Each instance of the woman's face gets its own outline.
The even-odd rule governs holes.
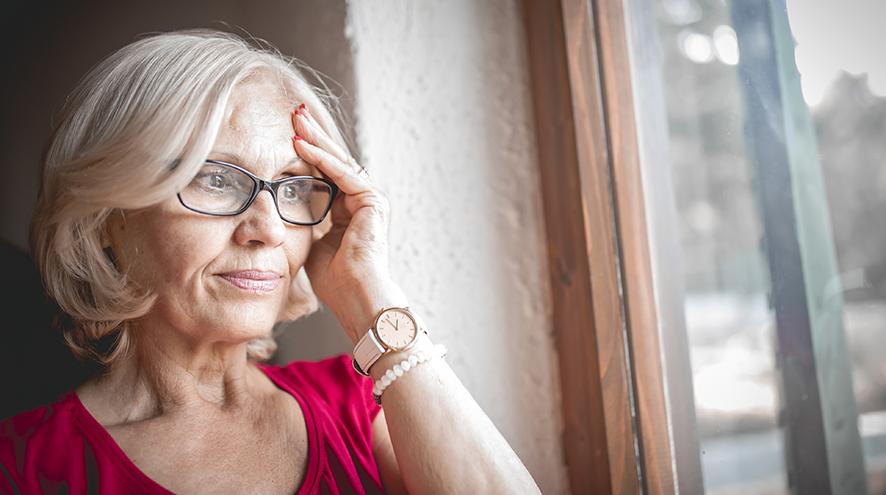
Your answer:
[[[155,207],[134,213],[113,216],[109,224],[111,243],[119,263],[139,283],[152,289],[159,297],[145,321],[160,323],[195,341],[242,342],[266,335],[295,297],[312,298],[311,294],[290,294],[292,282],[305,262],[310,250],[314,228],[287,224],[279,216],[270,193],[263,190],[246,211],[236,216],[210,216],[191,211],[183,207],[175,196]],[[319,175],[311,166],[297,157],[292,144],[293,129],[290,118],[291,104],[273,81],[262,78],[241,83],[234,92],[227,107],[225,119],[209,158],[236,164],[267,180],[276,179],[289,175]],[[260,278],[273,277],[261,282],[251,281],[245,271],[260,271]]]

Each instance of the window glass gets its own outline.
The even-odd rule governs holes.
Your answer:
[[[655,33],[650,46],[634,46],[633,50],[658,50],[671,182],[644,184],[647,189],[669,187],[673,200],[673,234],[678,240],[680,260],[656,260],[680,265],[683,310],[690,356],[700,464],[706,494],[793,493],[808,479],[825,479],[835,493],[886,493],[886,157],[886,64],[882,64],[886,3],[857,0],[840,2],[780,1],[655,0]],[[646,118],[648,109],[638,108],[638,118]]]

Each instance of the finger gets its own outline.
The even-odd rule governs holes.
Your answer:
[[[292,138],[297,153],[309,162],[317,166],[323,174],[330,178],[346,194],[358,194],[372,190],[372,185],[353,168],[327,151],[311,143],[297,135]]]
[[[299,129],[306,134],[312,134],[317,137],[320,142],[308,140],[314,145],[323,148],[351,167],[367,180],[369,181],[368,170],[357,162],[348,152],[340,147],[337,142],[333,140],[317,121],[305,104],[302,104],[293,111],[293,126]],[[302,129],[299,125],[299,121],[308,120]],[[304,119],[298,119],[299,114]]]
[[[322,127],[310,114],[306,106],[302,105],[292,112],[293,126],[297,133],[308,140],[310,143],[320,147],[333,155],[341,161],[347,163],[351,155],[346,151],[325,132]]]

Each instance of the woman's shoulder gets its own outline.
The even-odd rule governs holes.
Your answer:
[[[58,434],[73,428],[73,421],[75,413],[75,395],[73,391],[68,391],[57,398],[54,402],[31,409],[0,420],[0,445],[5,441],[43,436],[49,434]]]
[[[63,394],[54,402],[0,420],[0,465],[14,472],[21,471],[24,467],[37,468],[51,473],[73,461],[70,456],[72,441],[82,436],[76,424],[76,395],[71,391]]]

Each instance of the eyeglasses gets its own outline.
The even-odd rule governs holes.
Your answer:
[[[319,224],[326,216],[338,191],[338,187],[331,181],[324,178],[309,176],[288,177],[273,181],[267,181],[257,177],[243,168],[233,164],[215,160],[207,160],[194,179],[178,195],[181,204],[190,210],[200,213],[217,216],[234,216],[246,211],[255,200],[260,192],[266,189],[271,193],[279,214],[283,220],[291,224],[307,226]]]

